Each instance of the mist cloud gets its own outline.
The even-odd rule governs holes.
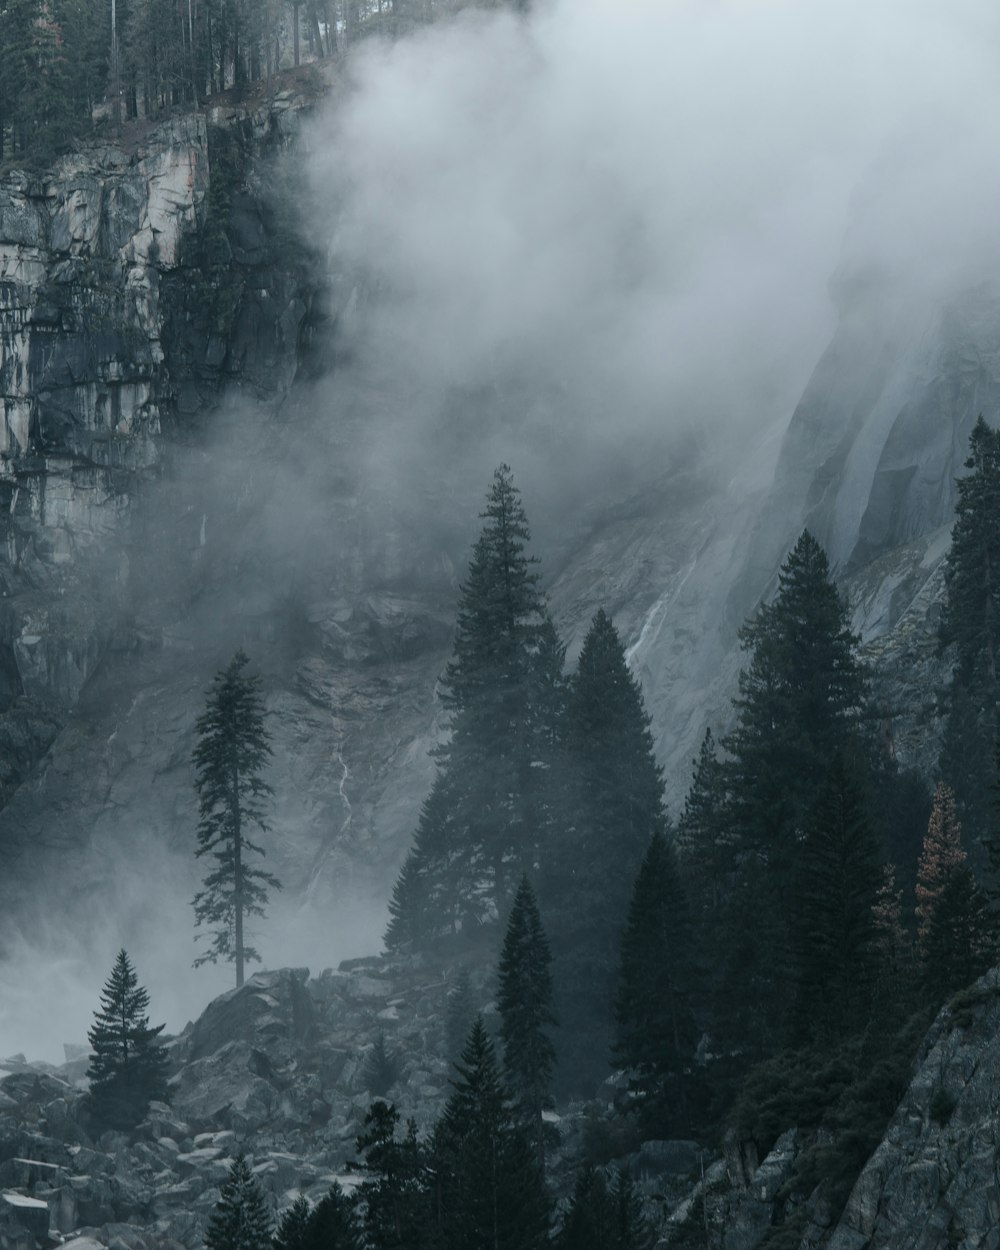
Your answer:
[[[356,324],[358,355],[407,380],[413,413],[448,389],[525,383],[574,397],[584,439],[704,423],[754,434],[764,422],[787,417],[835,323],[828,282],[839,265],[930,285],[967,282],[995,250],[992,206],[1000,189],[991,153],[1000,94],[995,68],[1000,20],[988,4],[757,2],[669,3],[664,0],[554,0],[523,22],[507,12],[470,12],[404,42],[362,51],[353,64],[351,97],[332,106],[315,140],[315,184],[331,225],[330,252],[380,294]]]

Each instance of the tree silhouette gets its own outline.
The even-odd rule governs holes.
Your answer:
[[[126,951],[122,948],[101,994],[100,1006],[87,1037],[93,1049],[88,1069],[90,1110],[95,1122],[102,1127],[129,1130],[142,1120],[151,1101],[168,1101],[166,1077],[167,1061],[166,1051],[156,1040],[165,1025],[150,1028],[148,1015],[149,995],[139,983]]]
[[[273,791],[261,775],[271,751],[259,689],[259,677],[246,676],[247,656],[240,648],[227,668],[216,675],[207,697],[205,711],[196,723],[197,743],[193,756],[199,802],[198,846],[196,856],[211,855],[216,863],[193,902],[197,924],[214,926],[212,947],[194,961],[196,966],[221,959],[235,963],[237,988],[244,983],[244,962],[260,958],[256,950],[245,941],[244,920],[249,915],[263,916],[268,888],[281,889],[275,876],[248,864],[248,855],[264,855],[262,848],[249,840],[249,830],[254,827],[265,833],[264,803]]]

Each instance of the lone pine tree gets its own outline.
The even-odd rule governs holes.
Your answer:
[[[443,701],[450,714],[450,740],[437,750],[438,776],[421,813],[413,846],[394,890],[385,942],[390,950],[486,922],[508,909],[512,882],[534,854],[540,825],[536,815],[545,805],[536,791],[547,783],[547,770],[537,764],[558,730],[548,723],[557,700],[548,688],[557,680],[558,650],[554,650],[532,557],[527,556],[530,528],[508,465],[496,469],[466,579],[461,588],[453,656],[446,669]]]
[[[207,1250],[271,1250],[272,1230],[272,1218],[259,1183],[252,1173],[242,1150],[236,1157],[222,1186],[219,1200],[210,1219],[205,1241]]]
[[[534,1143],[539,1171],[544,1177],[545,1159],[543,1112],[550,1100],[549,1095],[555,1059],[555,1051],[548,1031],[557,1023],[552,1007],[551,955],[533,892],[526,876],[522,880],[511,911],[499,963],[497,1004],[500,1012],[504,1075],[515,1102],[519,1120]]]
[[[151,1101],[168,1101],[166,1051],[156,1040],[165,1026],[150,1027],[148,1015],[149,995],[139,983],[126,951],[122,948],[101,994],[100,1005],[88,1034],[92,1051],[88,1073],[90,1084],[89,1102],[91,1115],[98,1127],[131,1130],[143,1119]]]
[[[213,926],[212,947],[194,961],[196,966],[221,959],[235,963],[237,988],[243,984],[245,961],[260,960],[257,951],[245,941],[244,922],[247,915],[263,916],[268,888],[281,889],[275,876],[251,865],[247,857],[265,852],[248,837],[252,828],[267,832],[264,803],[273,791],[261,774],[271,753],[258,677],[245,674],[249,659],[240,648],[226,669],[216,674],[206,700],[206,709],[195,725],[198,740],[193,754],[199,803],[198,846],[196,856],[210,855],[216,863],[194,900],[196,924]]]
[[[1000,843],[991,838],[991,787],[998,736],[1000,710],[1000,430],[992,429],[980,415],[973,430],[965,466],[970,472],[957,481],[958,498],[951,546],[945,564],[946,596],[939,634],[941,647],[955,645],[956,661],[947,697],[948,712],[941,760],[941,773],[954,791],[959,819],[973,848],[986,841],[994,874],[1000,873]]]

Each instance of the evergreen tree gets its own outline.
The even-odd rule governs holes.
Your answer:
[[[781,568],[777,596],[740,630],[741,645],[751,654],[749,666],[740,673],[736,729],[722,742],[731,758],[727,763],[728,821],[737,838],[733,860],[738,873],[726,936],[729,952],[729,984],[736,996],[731,1006],[745,1021],[744,1048],[764,1050],[783,1040],[787,1005],[786,982],[795,975],[791,959],[794,876],[801,832],[835,755],[869,760],[873,755],[865,728],[869,676],[855,655],[858,640],[849,627],[847,607],[831,581],[826,553],[806,530]]]
[[[710,728],[706,728],[697,759],[694,764],[692,781],[677,828],[677,849],[701,930],[709,930],[722,906],[726,893],[725,882],[732,869],[734,840],[727,821],[725,768],[716,756],[716,744]]]
[[[936,1002],[967,984],[986,969],[994,952],[992,926],[985,898],[977,885],[961,843],[961,828],[956,815],[954,796],[949,787],[941,782],[936,791],[933,809],[918,868],[917,894],[918,942],[922,985]]]
[[[476,1017],[468,969],[463,965],[458,971],[453,988],[448,992],[445,1025],[446,1050],[449,1062],[453,1063],[459,1059],[462,1050]]]
[[[895,868],[891,865],[884,865],[872,910],[873,938],[873,951],[875,962],[875,974],[873,1004],[875,1018],[885,1027],[898,1026],[910,1001],[913,981],[913,959],[912,942],[903,924],[903,891],[896,888]]]
[[[364,1250],[362,1237],[353,1200],[345,1194],[338,1184],[334,1183],[327,1194],[322,1198],[310,1215],[300,1250]],[[292,1248],[279,1247],[274,1250],[292,1250]]]
[[[356,1167],[363,1173],[364,1179],[357,1192],[362,1214],[365,1244],[373,1250],[420,1250],[431,1246],[429,1189],[426,1180],[425,1150],[417,1138],[415,1122],[409,1120],[405,1137],[401,1141],[397,1136],[400,1117],[394,1105],[377,1099],[370,1107],[364,1121],[364,1131],[357,1139],[356,1148],[362,1160]]]
[[[558,703],[556,685],[560,651],[545,614],[533,558],[526,554],[530,536],[526,516],[508,466],[502,465],[495,471],[465,584],[461,588],[453,656],[446,669],[443,701],[451,716],[451,739],[437,751],[438,777],[422,812],[412,851],[394,893],[386,942],[389,950],[494,920],[508,908],[511,880],[537,857],[541,813],[550,807],[538,792],[550,783],[545,759],[557,732],[550,719]]]
[[[584,640],[576,671],[569,682],[566,735],[571,791],[566,804],[569,816],[558,835],[553,853],[544,861],[540,892],[549,922],[558,990],[557,1013],[563,1025],[559,1041],[560,1071],[576,1090],[589,1088],[606,1074],[599,1057],[607,1054],[621,929],[634,879],[651,836],[669,827],[663,801],[662,769],[656,763],[650,726],[639,683],[628,669],[623,644],[609,616],[602,610],[596,614]]]
[[[687,1127],[689,1109],[685,1070],[693,1060],[695,1029],[691,1008],[692,956],[689,917],[673,851],[661,832],[651,839],[636,879],[621,944],[621,962],[615,1010],[617,1033],[613,1051],[615,1060],[630,1072],[629,1087],[638,1098],[638,1109],[646,1128],[660,1136],[678,1136],[678,1127]]]
[[[281,889],[275,876],[248,864],[248,855],[264,855],[262,848],[249,840],[249,832],[254,826],[266,833],[264,803],[273,790],[261,775],[271,752],[259,688],[260,679],[243,673],[250,659],[239,649],[228,667],[216,675],[206,701],[206,709],[195,725],[198,740],[193,755],[199,801],[198,856],[211,854],[216,867],[205,877],[204,888],[194,899],[196,923],[214,926],[212,947],[195,960],[195,966],[220,959],[235,962],[237,988],[243,984],[245,960],[260,960],[257,951],[245,942],[244,919],[251,915],[263,916],[268,888]]]
[[[364,1079],[368,1090],[377,1097],[381,1098],[388,1094],[390,1088],[399,1078],[399,1065],[396,1056],[390,1053],[386,1047],[384,1033],[380,1030],[370,1052],[366,1058],[364,1069]]]
[[[542,1250],[548,1238],[547,1198],[531,1145],[513,1119],[493,1047],[480,1017],[476,1020],[457,1068],[458,1079],[432,1137],[431,1157],[434,1181],[433,1199],[440,1250]]]
[[[100,1006],[88,1035],[92,1051],[88,1073],[90,1084],[89,1105],[95,1123],[102,1128],[131,1130],[143,1119],[151,1101],[168,1101],[166,1051],[156,1040],[165,1025],[150,1028],[148,1014],[149,998],[146,989],[140,986],[126,951],[122,948],[101,994]]]
[[[234,1160],[209,1223],[205,1239],[206,1250],[271,1250],[272,1219],[259,1183],[252,1173],[244,1155],[241,1151]]]
[[[1000,431],[990,428],[980,415],[973,430],[965,467],[970,471],[957,482],[956,520],[945,568],[946,598],[940,626],[940,646],[955,645],[956,661],[948,696],[949,712],[941,761],[942,775],[955,791],[959,818],[973,846],[990,839],[990,790],[992,763],[998,740],[998,710],[1000,699]],[[1000,872],[1000,843],[988,846],[994,873]]]
[[[300,1195],[282,1215],[273,1239],[273,1250],[307,1250],[308,1242],[308,1233],[311,1215],[311,1208],[307,1199]]]
[[[549,1091],[556,1055],[547,1030],[557,1023],[552,1008],[551,955],[531,886],[525,875],[517,892],[509,919],[499,964],[497,1002],[502,1021],[503,1063],[507,1086],[513,1095],[521,1123],[535,1145],[540,1175],[544,1177],[545,1161],[543,1111],[550,1102]]]
[[[573,1196],[562,1226],[555,1240],[556,1250],[653,1250],[657,1239],[643,1213],[640,1199],[631,1179],[625,1171],[614,1171],[610,1184],[603,1172],[589,1165],[578,1172]]]
[[[875,935],[873,911],[880,882],[877,844],[867,816],[858,782],[843,756],[837,753],[810,815],[797,861],[794,930],[797,959],[798,1034],[805,1040],[811,1036],[825,1043],[861,1030],[867,1018],[875,969]]]

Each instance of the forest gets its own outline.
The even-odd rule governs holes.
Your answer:
[[[0,161],[38,166],[91,136],[109,135],[129,121],[157,118],[174,108],[195,108],[229,90],[238,99],[256,92],[272,92],[276,75],[303,63],[330,57],[368,35],[392,39],[463,6],[462,0],[4,0],[0,8]]]
[[[706,732],[677,821],[667,813],[642,693],[609,614],[597,611],[572,672],[541,593],[527,518],[508,467],[496,470],[461,594],[453,656],[443,679],[451,736],[438,750],[436,777],[393,892],[386,946],[391,953],[450,952],[458,959],[505,936],[498,981],[505,1024],[504,1064],[513,1102],[544,1166],[543,1108],[548,1097],[590,1094],[612,1070],[622,1079],[631,1140],[692,1138],[716,1145],[730,1126],[765,1153],[788,1124],[829,1130],[799,1162],[789,1198],[822,1189],[838,1211],[906,1086],[917,1045],[941,1004],[962,992],[995,960],[998,879],[997,732],[1000,595],[993,572],[1000,557],[1000,434],[980,418],[973,430],[947,564],[939,646],[953,661],[951,681],[938,695],[944,742],[936,777],[926,778],[898,767],[892,744],[892,709],[879,704],[877,674],[866,665],[821,544],[804,531],[781,567],[776,594],[741,627],[744,663],[727,733]],[[463,1077],[483,1064],[472,1032],[459,1069]],[[517,1025],[506,1025],[514,1003],[522,1004]],[[794,1218],[774,1238],[796,1234]]]

